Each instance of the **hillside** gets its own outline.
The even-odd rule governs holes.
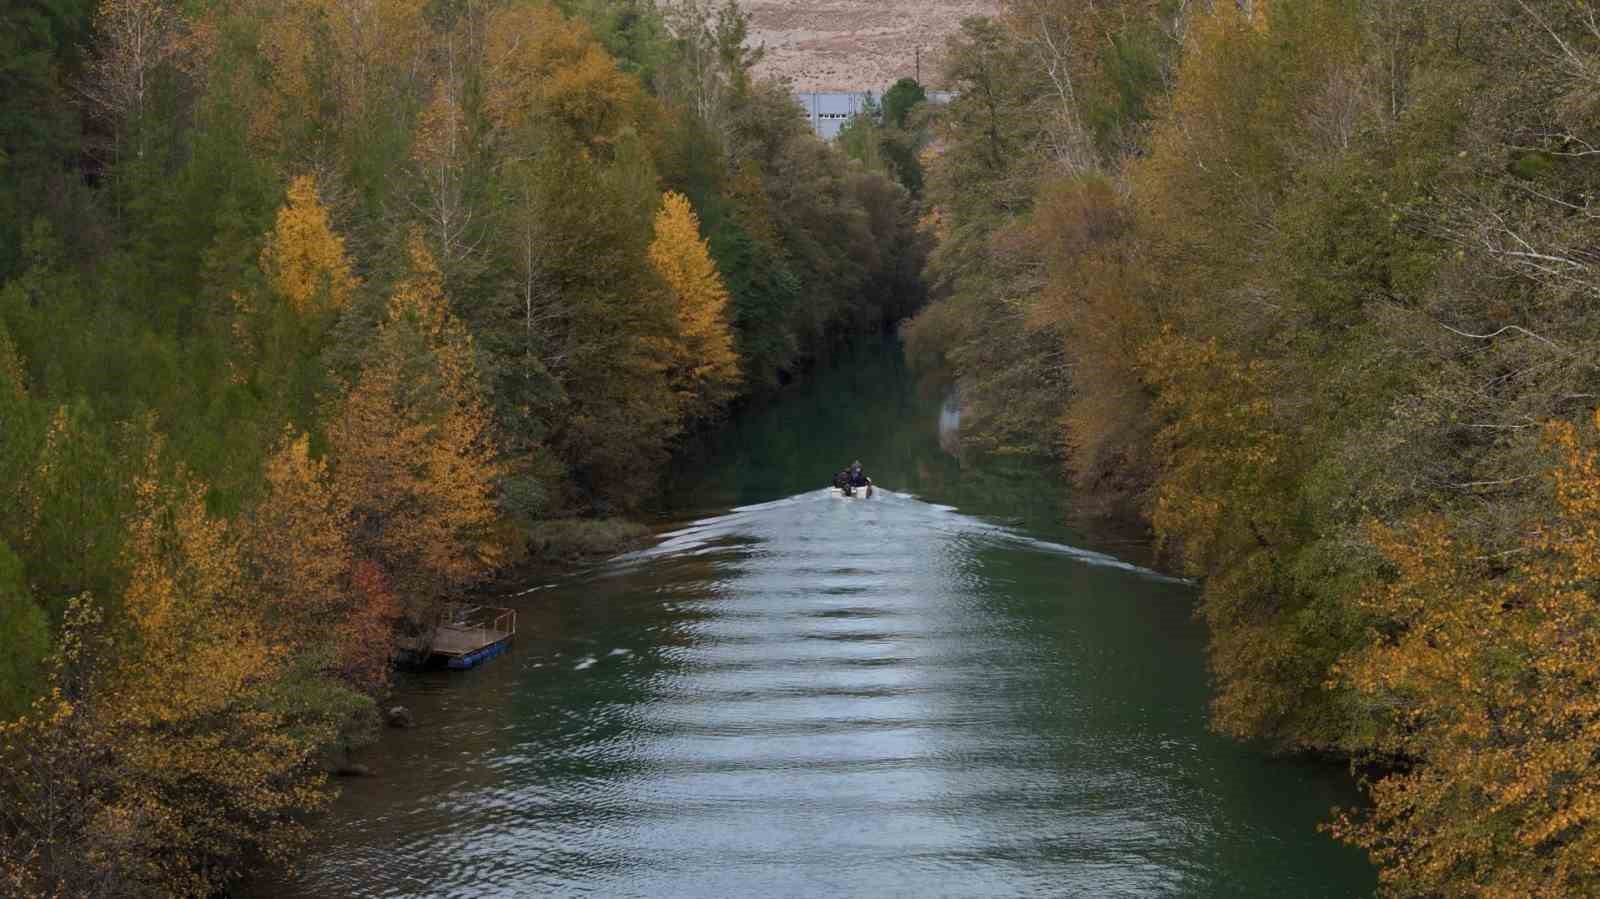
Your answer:
[[[753,18],[752,42],[766,44],[767,55],[758,71],[793,81],[796,90],[881,90],[898,78],[916,74],[916,48],[922,48],[922,75],[925,82],[934,83],[945,38],[959,27],[962,18],[978,15],[994,15],[998,10],[998,0],[747,0],[743,5]]]

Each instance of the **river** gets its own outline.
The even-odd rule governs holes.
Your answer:
[[[1275,758],[1207,732],[1203,629],[1193,616],[1194,588],[1138,567],[1140,548],[1066,527],[1061,487],[1044,471],[1020,462],[962,466],[940,448],[941,403],[918,392],[893,346],[857,352],[765,412],[748,415],[678,473],[659,545],[567,579],[520,588],[521,630],[513,650],[474,672],[404,675],[397,690],[420,726],[390,733],[362,758],[379,776],[347,784],[297,875],[269,884],[271,895],[346,897],[584,895],[611,896],[1357,896],[1371,893],[1376,878],[1363,857],[1316,831],[1332,807],[1359,801],[1343,769]],[[818,488],[854,457],[888,490],[868,501],[841,500]]]

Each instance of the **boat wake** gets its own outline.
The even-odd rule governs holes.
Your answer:
[[[870,544],[914,553],[936,550],[938,543],[957,542],[969,551],[976,544],[1023,549],[1066,557],[1085,565],[1112,568],[1164,583],[1190,583],[1103,553],[1032,537],[1013,528],[961,513],[957,508],[924,501],[912,495],[876,488],[870,501],[842,504],[831,487],[773,501],[740,507],[721,515],[701,519],[661,535],[657,545],[613,558],[605,567],[617,570],[674,557],[699,557],[735,548],[747,551],[769,542],[786,545],[848,541],[865,536]]]

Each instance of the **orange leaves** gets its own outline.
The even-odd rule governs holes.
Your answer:
[[[413,624],[430,621],[434,600],[487,571],[504,553],[495,533],[498,515],[493,496],[502,472],[490,414],[479,383],[472,341],[464,326],[450,313],[437,266],[419,237],[413,236],[410,246],[412,269],[392,295],[387,318],[358,380],[335,410],[327,428],[336,464],[331,482],[339,503],[349,510],[356,560],[373,564],[388,584],[378,593],[399,595]]]
[[[369,693],[377,693],[388,685],[393,656],[395,622],[400,618],[402,606],[382,569],[375,562],[364,560],[356,564],[351,578],[353,610],[334,631],[341,676],[348,682]]]
[[[435,84],[432,98],[418,115],[413,137],[412,159],[429,169],[443,167],[460,168],[465,125],[464,114],[457,92],[457,86],[442,80]]]
[[[678,334],[669,354],[672,358],[674,387],[691,416],[707,414],[722,404],[735,390],[741,373],[728,318],[728,294],[705,240],[700,238],[699,221],[686,197],[669,191],[655,221],[655,238],[649,249],[649,261],[674,295]]]
[[[295,116],[312,116],[320,107],[319,86],[316,73],[318,50],[313,17],[310,10],[300,4],[288,4],[275,10],[274,18],[263,27],[258,46],[267,70],[264,95],[255,102],[250,127],[252,142],[257,145],[278,146],[284,139],[283,128]]]
[[[1270,379],[1263,363],[1247,363],[1210,341],[1201,342],[1181,337],[1169,329],[1144,347],[1139,361],[1158,396],[1156,410],[1164,425],[1157,436],[1155,453],[1160,467],[1151,522],[1163,541],[1182,545],[1185,567],[1196,576],[1218,572],[1235,553],[1278,542],[1289,509],[1276,493],[1286,488],[1281,463],[1285,438],[1274,429],[1267,399]]]
[[[1177,552],[1188,574],[1206,579],[1202,611],[1211,629],[1210,661],[1218,684],[1213,717],[1217,727],[1238,736],[1270,736],[1292,741],[1307,740],[1308,726],[1325,726],[1307,714],[1319,698],[1321,668],[1308,652],[1324,651],[1298,631],[1298,609],[1309,601],[1291,575],[1295,550],[1306,543],[1293,452],[1269,401],[1275,381],[1266,364],[1246,361],[1215,343],[1184,337],[1169,329],[1145,343],[1137,362],[1154,396],[1154,413],[1159,429],[1151,444],[1156,477],[1148,502],[1148,514],[1163,549]]]
[[[1062,179],[1042,186],[1029,228],[1030,253],[1042,259],[1046,274],[1038,300],[1029,311],[1030,324],[1060,334],[1071,365],[1073,386],[1065,418],[1066,436],[1077,481],[1089,490],[1112,479],[1125,485],[1137,485],[1150,479],[1149,400],[1139,362],[1139,351],[1155,332],[1154,317],[1140,292],[1143,284],[1139,243],[1133,233],[1131,214],[1111,181],[1098,178]]]
[[[127,524],[123,560],[129,583],[121,598],[122,627],[102,633],[91,603],[84,599],[71,604],[57,654],[52,692],[21,722],[0,730],[0,786],[16,804],[14,822],[44,853],[26,863],[40,885],[70,893],[130,895],[208,895],[236,876],[249,855],[282,858],[303,833],[296,817],[326,801],[312,753],[331,738],[349,710],[312,709],[280,701],[274,690],[291,693],[283,649],[265,640],[232,528],[206,511],[205,488],[181,470],[165,481],[159,446],[151,448],[132,486],[137,505]],[[0,861],[8,856],[10,832],[0,834]]]
[[[343,307],[360,284],[346,255],[344,241],[332,228],[327,210],[318,199],[316,179],[308,175],[294,178],[288,190],[288,202],[277,214],[276,224],[261,255],[261,265],[275,290],[303,315]]]
[[[381,566],[370,560],[357,560],[354,546],[356,511],[339,491],[328,461],[311,458],[308,435],[286,431],[278,451],[268,460],[264,473],[269,491],[250,518],[244,552],[274,634],[315,655],[327,671],[357,689],[372,694],[388,684],[395,624],[400,615],[400,603]]]
[[[261,640],[254,608],[250,607],[236,543],[225,521],[211,516],[205,508],[205,486],[188,481],[180,471],[178,487],[163,486],[157,479],[152,463],[135,482],[136,513],[128,528],[125,553],[129,582],[123,601],[143,655],[132,664],[152,663],[156,670],[125,678],[125,713],[138,719],[172,722],[227,706],[248,684],[268,674],[276,653]]]
[[[419,234],[413,231],[407,243],[407,254],[410,267],[408,276],[397,285],[388,303],[387,312],[389,323],[408,321],[415,325],[438,347],[450,346],[464,350],[470,338],[458,321],[451,315],[444,291],[442,274],[432,254]]]
[[[1367,819],[1341,821],[1340,836],[1367,847],[1386,865],[1384,880],[1408,895],[1587,896],[1600,888],[1600,777],[1593,760],[1600,757],[1600,603],[1594,579],[1600,547],[1600,479],[1595,453],[1571,426],[1560,422],[1549,427],[1556,505],[1515,551],[1492,556],[1458,538],[1442,518],[1421,518],[1402,529],[1372,528],[1372,541],[1392,569],[1392,577],[1370,587],[1362,600],[1382,628],[1369,645],[1340,664],[1339,677],[1375,703],[1394,710],[1386,749],[1427,762],[1381,782],[1374,788],[1375,810]]]
[[[294,0],[282,3],[259,2],[260,51],[265,61],[265,95],[255,99],[250,133],[255,143],[283,151],[314,133],[340,138],[348,149],[370,138],[383,119],[402,101],[423,62],[430,34],[422,0]]]
[[[307,4],[320,13],[334,58],[333,75],[335,92],[346,121],[356,121],[382,112],[374,104],[393,77],[405,74],[418,62],[425,49],[429,32],[424,13],[426,0],[306,0]]]
[[[530,117],[540,113],[563,125],[574,139],[591,150],[614,145],[624,133],[637,128],[647,99],[636,79],[623,73],[583,23],[567,20],[553,7],[542,3],[510,6],[490,14],[485,51],[486,109],[491,121],[503,132],[514,132],[526,125]]]
[[[315,643],[331,620],[337,620],[347,587],[351,553],[347,535],[347,517],[337,505],[330,486],[327,462],[310,457],[308,435],[286,431],[278,451],[268,459],[263,473],[267,491],[249,521],[244,550],[252,578],[279,633],[299,644]]]

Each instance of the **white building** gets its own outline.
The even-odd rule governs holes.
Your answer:
[[[797,95],[815,132],[826,141],[835,139],[850,118],[863,110],[871,93],[823,92],[804,92]]]
[[[829,141],[835,139],[849,119],[865,109],[869,100],[881,102],[881,95],[870,92],[799,92],[797,97],[812,127],[819,137]],[[928,103],[935,105],[946,105],[957,95],[953,92],[943,91],[927,91]]]

